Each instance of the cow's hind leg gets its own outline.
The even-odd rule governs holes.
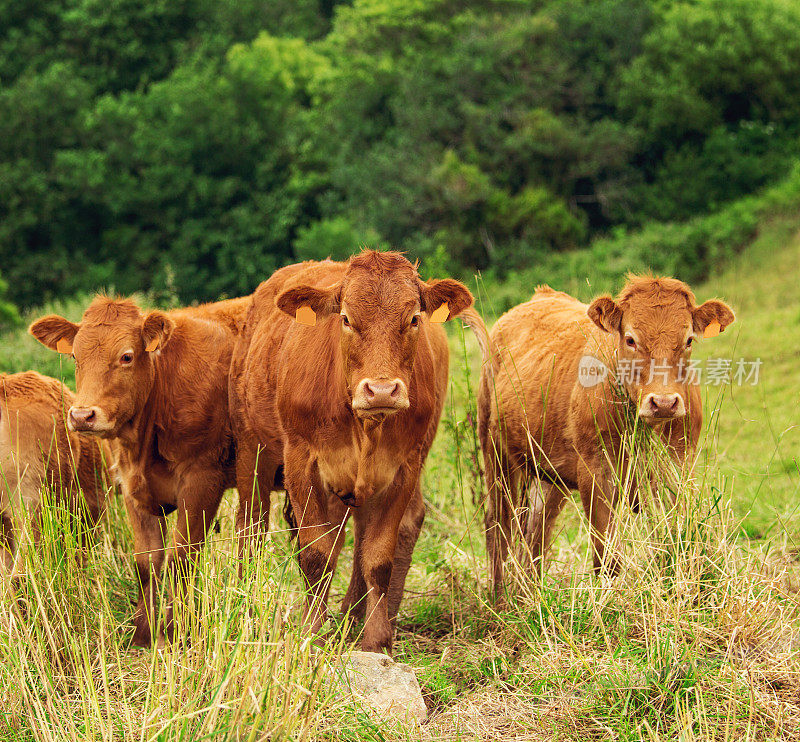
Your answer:
[[[507,465],[506,459],[499,452],[487,451],[485,457],[486,482],[488,491],[484,521],[487,553],[489,559],[491,584],[493,595],[497,600],[502,595],[504,576],[504,568],[512,538],[512,521],[514,513],[516,482]]]
[[[563,490],[558,485],[533,477],[530,493],[530,506],[525,531],[525,539],[527,555],[537,574],[541,577],[543,566],[543,557],[549,545],[553,525],[567,499]]]

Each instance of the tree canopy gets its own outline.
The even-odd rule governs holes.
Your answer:
[[[0,261],[8,299],[21,306],[103,285],[122,291],[174,291],[184,302],[249,292],[275,268],[298,259],[347,256],[361,244],[392,246],[449,271],[490,270],[502,275],[553,251],[566,251],[618,230],[708,213],[785,175],[798,152],[800,116],[800,4],[782,0],[356,0],[351,4],[325,0],[0,0]]]

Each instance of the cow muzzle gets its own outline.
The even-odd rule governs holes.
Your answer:
[[[650,422],[661,421],[680,418],[686,415],[686,407],[682,395],[675,393],[662,394],[648,393],[643,399],[638,412],[639,416],[646,421]]]
[[[373,379],[367,378],[360,381],[353,396],[352,407],[359,416],[369,416],[393,414],[401,410],[408,409],[409,405],[408,391],[404,382],[398,378],[392,379]]]
[[[74,406],[69,409],[68,416],[68,425],[69,429],[75,432],[99,434],[107,433],[111,428],[102,410],[98,407],[76,407]]]

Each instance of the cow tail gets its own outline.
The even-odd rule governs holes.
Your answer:
[[[491,358],[492,354],[491,349],[491,343],[488,331],[480,315],[472,306],[459,313],[458,317],[472,330],[475,335],[482,354],[482,362],[484,366],[490,365]]]

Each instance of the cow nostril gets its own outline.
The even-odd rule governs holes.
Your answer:
[[[365,391],[368,397],[374,397],[375,393],[371,386],[370,386],[369,382],[365,382]]]
[[[70,411],[70,416],[74,423],[89,424],[95,421],[96,417],[96,413],[94,409],[74,409]]]
[[[399,395],[400,391],[400,387],[399,383],[395,383],[390,395],[393,398],[397,398]]]
[[[671,413],[676,412],[679,407],[679,395],[665,395],[661,396],[655,395],[651,395],[648,400],[648,407],[652,413]]]

